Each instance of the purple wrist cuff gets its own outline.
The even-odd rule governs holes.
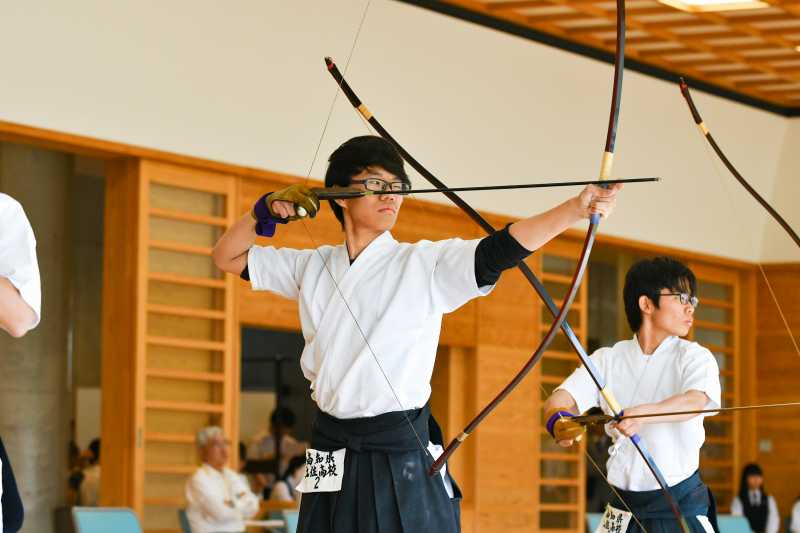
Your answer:
[[[257,235],[267,237],[271,237],[274,235],[277,223],[285,224],[289,221],[279,218],[274,218],[267,207],[266,200],[270,193],[266,193],[259,198],[255,203],[252,212],[256,220],[255,230]]]
[[[565,411],[558,411],[551,416],[548,420],[546,424],[546,428],[549,434],[555,439],[554,431],[554,427],[556,422],[563,417],[568,418],[573,418],[575,415],[572,413]]]

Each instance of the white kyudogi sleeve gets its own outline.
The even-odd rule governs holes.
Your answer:
[[[309,257],[315,254],[314,250],[299,250],[288,248],[283,248],[252,246],[248,253],[248,268],[251,284],[253,290],[265,290],[273,292],[290,299],[298,300],[302,274]]]
[[[712,353],[707,349],[696,343],[690,343],[684,355],[683,360],[681,392],[685,393],[691,390],[695,390],[705,393],[710,400],[703,409],[710,409],[721,407],[721,389],[718,364]],[[711,414],[705,416],[715,416]]]
[[[583,413],[589,409],[600,405],[600,398],[598,390],[585,367],[581,365],[556,388],[554,392],[558,390],[563,390],[569,393],[575,401],[578,409],[578,413]],[[604,359],[610,355],[611,348],[601,348],[593,353],[590,357],[597,368],[601,375],[603,375]]]
[[[36,321],[33,327],[39,324],[41,316],[41,291],[40,274],[36,254],[36,240],[31,226],[21,205],[9,196],[0,194],[0,277],[6,277],[19,292],[24,301],[29,305],[36,315]]]
[[[475,253],[480,239],[465,241],[461,239],[447,239],[433,244],[436,251],[435,265],[431,279],[431,288],[432,300],[436,311],[443,314],[451,312],[463,305],[471,299],[489,294],[495,286],[478,287],[475,272]]]

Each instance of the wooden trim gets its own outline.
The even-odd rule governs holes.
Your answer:
[[[183,338],[156,336],[146,336],[146,344],[153,345],[191,349],[203,350],[224,351],[226,346],[224,342],[209,341]],[[142,309],[144,312],[145,308],[143,305]]]
[[[181,380],[207,382],[224,382],[224,374],[220,372],[205,372],[184,370],[163,368],[154,368],[152,367],[147,369],[147,376],[155,378]]]
[[[195,444],[196,439],[194,435],[188,433],[184,434],[155,432],[147,432],[145,435],[145,441],[148,442],[167,443],[178,444]]]
[[[163,410],[185,412],[214,413],[224,413],[224,404],[201,402],[192,402],[161,400],[147,400],[144,404],[144,409]]]
[[[227,174],[291,184],[297,181],[298,177],[271,171],[192,156],[178,154],[161,150],[123,143],[104,140],[93,137],[63,132],[6,121],[0,121],[0,141],[26,144],[103,159],[132,158],[168,163],[201,170],[221,172]]]
[[[194,214],[186,212],[160,208],[151,207],[149,211],[150,216],[160,218],[184,222],[212,225],[222,227],[227,227],[228,222],[225,218]]]
[[[178,242],[159,240],[154,240],[150,239],[148,243],[149,248],[179,253],[185,253],[199,255],[211,256],[213,249],[210,247],[194,245]]]
[[[185,507],[186,503],[185,499],[180,497],[148,497],[143,499],[144,505],[156,506],[177,507]]]
[[[224,320],[226,317],[226,312],[223,310],[215,310],[177,306],[164,305],[163,304],[147,304],[147,311],[151,313],[176,316],[184,317],[209,319],[216,320]]]
[[[148,280],[153,281],[185,285],[218,289],[224,289],[226,286],[224,279],[205,278],[168,273],[150,272],[148,275]]]
[[[163,464],[145,464],[145,473],[165,474],[169,474],[187,476],[194,474],[198,470],[198,465]]]

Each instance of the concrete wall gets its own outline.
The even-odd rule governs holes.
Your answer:
[[[233,3],[187,0],[122,2],[34,0],[3,5],[0,20],[0,48],[24,51],[8,55],[3,64],[7,83],[0,86],[0,119],[302,175],[309,169],[336,88],[321,64],[324,54],[346,61],[365,3],[361,0],[321,1],[241,0]],[[372,0],[348,73],[352,83],[376,114],[407,148],[452,185],[466,185],[596,176],[606,129],[612,70],[609,65],[390,0]],[[798,251],[784,241],[764,243],[770,222],[723,171],[719,175],[675,85],[627,71],[622,104],[615,173],[620,176],[662,176],[663,184],[629,186],[614,217],[601,228],[601,232],[655,243],[749,260],[798,260]],[[767,198],[777,200],[793,178],[782,170],[798,141],[788,119],[698,92],[694,95],[712,131],[740,169]],[[521,216],[540,210],[566,197],[567,191],[471,194],[466,198],[481,208]],[[345,139],[366,130],[342,97],[338,99],[311,174],[321,176],[327,154]],[[788,215],[799,225],[796,208]]]

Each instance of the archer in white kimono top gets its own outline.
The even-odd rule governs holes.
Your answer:
[[[0,192],[0,276],[9,280],[19,292],[23,300],[29,305],[36,315],[36,322],[33,327],[39,324],[41,312],[41,291],[40,276],[36,254],[36,240],[30,224],[20,203],[7,195]]]
[[[636,335],[631,340],[620,341],[610,348],[602,348],[593,353],[591,357],[606,385],[614,394],[623,408],[649,403],[656,403],[674,395],[696,390],[705,393],[710,400],[703,409],[711,409],[722,406],[718,364],[711,352],[697,343],[673,336],[667,337],[650,356],[642,352]],[[668,484],[672,486],[690,477],[699,467],[699,452],[705,438],[703,414],[682,422],[650,423],[642,425],[639,434],[664,475]],[[630,439],[613,430],[609,434],[614,440],[607,465],[608,481],[616,487],[630,491],[647,491],[660,489],[657,481],[639,455]],[[580,413],[599,405],[607,414],[611,412],[584,367],[579,367],[556,390],[563,389],[573,397]]]
[[[302,332],[306,343],[301,358],[301,369],[311,385],[313,399],[322,411],[340,419],[372,417],[389,412],[420,408],[427,404],[431,391],[430,382],[439,340],[442,315],[453,311],[471,299],[488,294],[493,286],[478,287],[475,274],[475,251],[480,240],[451,239],[434,242],[400,243],[387,231],[371,242],[351,264],[345,244],[304,250],[254,246],[248,252],[248,269],[253,289],[270,291],[298,301]],[[355,316],[381,364],[379,368],[347,306]],[[397,395],[396,400],[381,371],[381,367]],[[337,280],[342,296],[331,279],[331,275]]]

